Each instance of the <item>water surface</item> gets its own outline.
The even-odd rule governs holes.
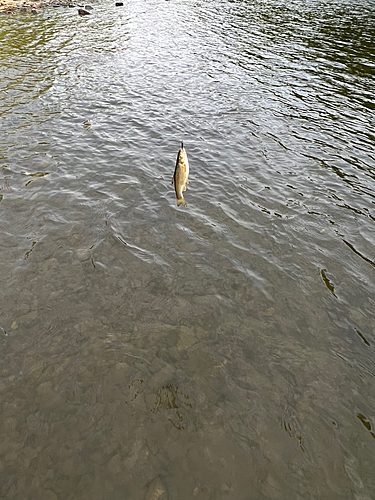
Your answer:
[[[262,500],[289,499],[370,500],[375,493],[375,356],[375,179],[374,128],[375,8],[370,0],[287,1],[279,0],[194,2],[186,0],[132,0],[117,8],[109,1],[96,2],[90,16],[79,18],[76,9],[54,8],[0,17],[0,372],[0,451],[1,499],[209,499]],[[177,208],[171,181],[177,152],[182,139],[190,159],[190,183],[185,195],[188,209]]]

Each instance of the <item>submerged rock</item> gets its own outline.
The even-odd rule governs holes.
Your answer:
[[[78,9],[78,13],[80,16],[91,15],[89,14],[91,13],[86,10],[82,9]]]
[[[123,6],[124,5],[123,2],[117,2],[116,1],[115,6]]]
[[[145,500],[167,500],[167,493],[166,489],[160,479],[160,478],[157,477],[151,484],[146,495]]]
[[[86,5],[85,8],[86,11],[93,10],[93,7],[89,5]]]

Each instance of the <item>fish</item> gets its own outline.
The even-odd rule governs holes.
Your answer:
[[[177,202],[177,206],[180,206],[181,204],[186,207],[187,205],[182,193],[184,191],[186,191],[186,184],[189,184],[188,175],[189,177],[189,164],[187,154],[181,141],[181,147],[178,152],[175,170],[172,180],[172,184],[174,184]]]

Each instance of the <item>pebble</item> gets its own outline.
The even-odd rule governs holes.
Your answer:
[[[37,389],[38,394],[43,395],[51,394],[53,391],[53,385],[51,381],[47,381],[42,383],[41,383]]]
[[[145,500],[167,500],[167,492],[162,482],[158,476],[151,484],[145,497]]]
[[[89,250],[84,248],[80,248],[82,249],[77,249],[76,253],[76,257],[80,262],[90,259],[91,255]],[[80,9],[78,10],[79,14],[81,10],[84,12],[85,12],[84,10]],[[89,14],[89,12],[86,13]],[[81,14],[84,15],[86,14]]]
[[[197,340],[195,336],[193,331],[187,327],[182,326],[180,330],[179,339],[177,345],[177,349],[178,351],[182,351],[186,350],[197,342]]]
[[[272,307],[271,307],[267,309],[266,314],[266,315],[271,317],[272,316],[275,314],[275,309]]]

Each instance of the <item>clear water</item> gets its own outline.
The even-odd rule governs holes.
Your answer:
[[[375,139],[374,134],[375,4],[370,0],[265,0],[249,1],[127,0],[120,9],[108,1],[96,2],[90,16],[79,18],[76,9],[62,8],[0,16],[0,417],[0,497],[5,499],[264,500],[290,499],[371,500],[375,494]],[[188,208],[177,208],[171,180],[178,148],[183,139],[190,160],[190,183],[185,194]]]

